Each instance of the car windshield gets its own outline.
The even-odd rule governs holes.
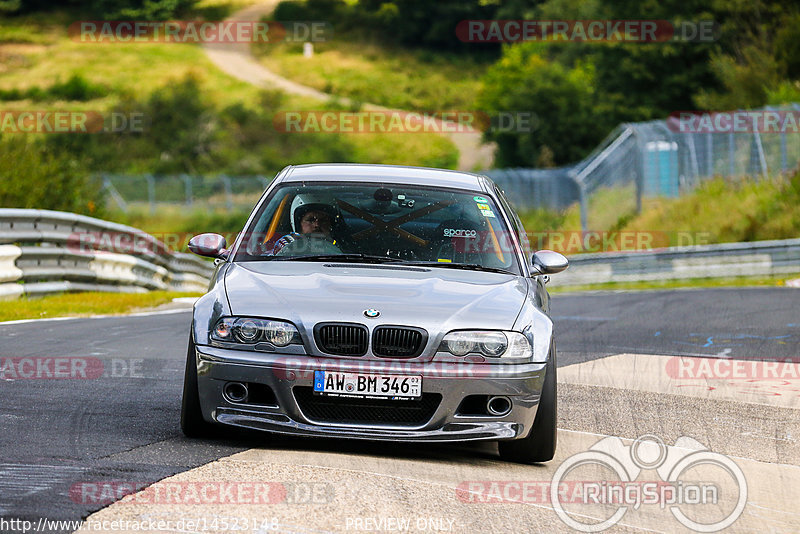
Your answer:
[[[470,191],[381,183],[359,184],[303,184],[281,185],[261,207],[246,231],[233,261],[354,261],[380,263],[385,262],[430,265],[442,267],[519,273],[516,247],[498,206],[490,197]]]

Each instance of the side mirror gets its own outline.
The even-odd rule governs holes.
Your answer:
[[[546,250],[540,250],[533,255],[532,260],[532,265],[536,274],[547,275],[559,273],[567,269],[569,262],[565,256],[557,252]]]
[[[188,246],[189,250],[197,255],[214,258],[221,258],[226,256],[228,251],[226,249],[227,244],[225,238],[219,234],[211,233],[205,233],[193,237],[189,242]]]

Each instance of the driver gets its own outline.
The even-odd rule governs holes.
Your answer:
[[[296,196],[291,205],[291,216],[292,232],[281,237],[275,244],[272,250],[272,255],[277,255],[288,245],[304,238],[319,240],[314,242],[314,249],[321,249],[320,253],[341,252],[336,245],[336,241],[331,234],[334,226],[340,217],[338,212],[332,205],[315,195],[301,194]]]

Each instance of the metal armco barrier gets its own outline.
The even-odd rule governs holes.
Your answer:
[[[663,248],[655,251],[584,254],[569,256],[570,266],[568,270],[552,277],[551,286],[569,286],[613,282],[626,282],[752,276],[767,276],[800,273],[800,239],[779,240]]]
[[[190,254],[173,252],[152,236],[134,228],[89,217],[65,212],[27,209],[0,209],[0,298],[8,299],[26,295],[41,295],[74,291],[144,292],[150,290],[205,291],[214,270],[213,264]]]

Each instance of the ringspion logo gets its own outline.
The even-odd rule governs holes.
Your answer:
[[[564,523],[579,532],[601,532],[619,523],[625,515],[644,508],[649,518],[668,510],[674,520],[695,532],[717,532],[730,526],[739,519],[747,503],[747,482],[741,468],[729,457],[709,450],[697,440],[685,436],[678,438],[672,446],[667,446],[660,437],[644,434],[627,446],[619,437],[606,437],[585,450],[570,457],[560,464],[550,480],[479,480],[463,481],[456,489],[456,496],[462,503],[480,505],[534,504],[551,506]]]
[[[550,502],[559,518],[567,525],[580,532],[599,532],[618,524],[629,510],[637,510],[644,505],[658,505],[662,510],[668,508],[674,519],[687,528],[700,532],[717,532],[730,526],[739,519],[747,503],[747,482],[741,468],[729,457],[712,451],[696,440],[685,436],[678,438],[673,446],[667,446],[661,438],[653,435],[642,435],[630,445],[625,445],[617,436],[604,438],[585,451],[569,457],[557,469],[550,484]],[[571,498],[564,500],[564,493],[559,490],[574,472],[582,482],[578,501]],[[642,471],[655,470],[662,482],[643,483],[637,481]],[[588,506],[603,510],[608,517],[600,521],[582,514]],[[599,471],[605,474],[603,479],[585,476]],[[701,508],[708,513],[701,519],[697,512]],[[584,507],[566,506],[578,502]]]

